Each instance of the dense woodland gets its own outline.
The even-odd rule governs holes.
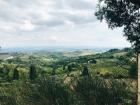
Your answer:
[[[0,105],[136,105],[136,99],[137,87],[136,80],[137,76],[136,65],[136,56],[134,52],[131,48],[125,48],[123,49],[112,49],[108,51],[100,53],[95,53],[88,55],[74,56],[75,52],[73,52],[69,55],[64,52],[53,52],[41,51],[26,53],[10,53],[13,57],[9,59],[4,59],[0,61]],[[81,53],[80,52],[75,53]]]

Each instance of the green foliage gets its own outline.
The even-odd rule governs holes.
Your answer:
[[[71,72],[73,68],[72,69],[72,65],[68,65],[67,69],[68,69],[69,72]]]
[[[131,66],[130,70],[129,71],[130,77],[136,79],[137,75],[137,64],[135,63],[134,62]]]
[[[140,15],[139,10],[140,9],[139,0],[99,0],[98,9],[95,15],[96,15],[98,19],[102,21],[103,20],[105,20],[108,24],[109,28],[113,29],[117,27],[123,27],[124,34],[127,38],[134,46],[139,53],[140,43],[140,28],[139,19]],[[134,1],[139,1],[135,3],[134,2]]]
[[[52,78],[54,77],[48,77],[50,78],[43,77],[36,81],[37,82],[33,85],[30,85],[29,83],[28,87],[29,85],[28,89],[27,94],[26,92],[28,98],[28,102],[32,105],[71,105],[69,104],[73,102],[71,102],[71,98],[69,92],[68,87],[66,86],[62,83],[58,81],[56,81]]]
[[[89,70],[87,66],[84,66],[82,73],[82,76],[89,76]]]
[[[2,61],[0,65],[0,105],[130,105],[135,104],[136,96],[136,81],[133,76],[135,76],[135,65],[136,59],[132,49],[126,48],[124,49],[119,49],[115,50],[113,49],[109,51],[103,53],[99,53],[92,55],[82,56],[69,58],[63,56],[59,57],[59,53],[53,55],[53,53],[38,52],[30,54],[14,54],[15,58],[19,57],[20,61],[18,62],[11,58],[11,62]],[[18,80],[13,82],[13,76]]]
[[[128,90],[126,83],[122,80],[109,79],[105,79],[97,77],[85,77],[81,78],[78,78],[76,81],[75,91],[78,97],[78,99],[80,103],[77,105],[116,105],[120,104],[129,105],[135,104],[133,102],[133,100],[131,100],[132,92]],[[135,97],[135,96],[136,95],[132,96]]]
[[[17,70],[17,66],[14,70],[13,76],[13,80],[18,80],[19,78],[19,71]]]
[[[56,71],[55,68],[53,68],[51,76],[52,75],[56,75]]]
[[[64,84],[62,80],[58,79],[53,79],[53,77],[43,77],[37,80],[34,83],[21,81],[15,81],[14,83],[10,84],[0,85],[0,105],[50,105],[119,105],[117,104],[124,105],[130,105],[135,104],[135,99],[136,93],[132,91],[131,90],[129,86],[126,81],[110,78],[112,79],[106,79],[99,77],[91,77],[85,76],[87,77],[79,77],[71,80],[71,83],[68,85]]]
[[[35,65],[31,64],[30,69],[30,71],[29,76],[30,80],[35,80],[35,79],[37,75],[36,74],[36,70]]]
[[[117,52],[120,50],[118,49],[111,49],[107,52],[112,52],[110,53],[114,52],[112,53]]]

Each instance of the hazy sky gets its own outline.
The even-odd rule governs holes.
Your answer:
[[[105,22],[101,23],[95,18],[94,13],[96,10],[96,0],[0,0],[0,45],[5,46],[3,47],[24,46],[78,46],[85,46],[108,47],[125,47],[130,46],[130,45],[123,36],[122,29],[110,30],[108,28]]]

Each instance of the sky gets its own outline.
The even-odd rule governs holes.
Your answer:
[[[46,46],[81,46],[104,47],[128,47],[131,45],[130,44],[123,35],[122,29],[118,28],[114,30],[110,30],[105,22],[101,22],[97,20],[94,14],[97,8],[96,9],[97,4],[97,0],[0,0],[0,45],[4,47],[13,47]]]

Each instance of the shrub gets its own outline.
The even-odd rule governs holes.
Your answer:
[[[78,97],[78,104],[76,103],[75,105],[116,105],[120,104],[127,105],[132,105],[131,94],[132,96],[130,89],[129,91],[125,83],[126,82],[120,81],[122,80],[109,79],[105,79],[98,77],[82,77],[84,78],[79,78],[76,80],[75,91]]]
[[[67,87],[62,83],[54,81],[56,80],[52,78],[54,77],[50,77],[48,78],[44,77],[42,78],[38,80],[37,80],[35,84],[29,85],[27,94],[28,100],[31,105],[70,105],[71,101],[71,97],[70,96],[68,87]]]

